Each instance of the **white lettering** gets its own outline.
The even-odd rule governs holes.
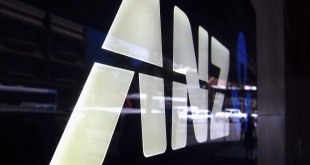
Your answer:
[[[178,82],[173,82],[172,107],[172,127],[171,146],[173,150],[177,150],[178,149],[183,148],[186,146],[187,138],[187,120],[188,116],[187,115],[188,111],[187,102],[187,88],[185,84],[177,83]]]
[[[101,165],[105,157],[128,91],[133,78],[134,72],[101,64],[95,63],[78,100],[50,164],[60,165],[71,164],[80,164]],[[173,71],[184,74],[186,78],[186,84],[173,82],[172,91],[172,130],[171,143],[173,151],[184,147],[187,141],[187,126],[188,110],[190,110],[193,121],[195,136],[199,144],[208,140],[208,90],[200,88],[199,79],[208,82],[208,45],[209,33],[200,26],[198,30],[199,40],[198,50],[199,64],[199,73],[197,67],[190,21],[184,12],[175,6],[174,10],[173,45]],[[159,0],[125,0],[122,4],[103,44],[102,48],[158,66],[163,67],[161,33]],[[143,149],[144,156],[148,157],[164,153],[167,148],[164,85],[163,79],[139,73],[140,100],[141,108],[141,118]],[[229,50],[212,36],[211,41],[211,63],[220,68],[220,73],[218,81],[218,86],[226,87],[229,70]],[[219,121],[211,120],[211,127],[210,136],[212,140],[229,135],[229,121]],[[221,112],[225,95],[216,92],[212,113]],[[191,106],[187,108],[187,94]],[[205,118],[201,118],[200,113],[206,114]]]
[[[102,48],[108,50],[130,57],[153,64],[161,67],[163,66],[162,51],[161,26],[160,19],[160,15],[159,0],[124,0],[122,3],[104,42]]]
[[[221,69],[220,72],[218,80],[218,86],[220,86],[226,89],[226,85],[229,71],[229,52],[227,48],[226,48],[218,41],[213,37],[211,39],[211,61],[214,65],[219,67]],[[211,120],[211,130],[210,132],[211,140],[223,137],[229,135],[229,119],[225,119],[221,120]],[[215,114],[222,111],[222,107],[225,96],[225,95],[220,93],[216,93],[215,96],[212,113],[214,117],[216,115]]]
[[[102,164],[109,146],[113,134],[127,94],[130,85],[134,74],[134,72],[96,63],[95,63],[91,71],[79,98],[55,152],[50,164],[53,165],[83,165],[87,164],[92,165],[97,165]]]
[[[146,157],[157,155],[165,152],[167,144],[166,135],[166,127],[165,108],[164,85],[163,79],[139,73],[140,95],[141,111],[145,113],[141,113],[141,117],[143,148],[143,152]]]

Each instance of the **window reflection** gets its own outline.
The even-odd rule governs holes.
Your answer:
[[[38,1],[35,6],[23,5],[21,1],[10,1],[4,0],[0,2],[1,33],[0,40],[0,103],[1,112],[0,119],[2,128],[0,145],[4,142],[5,158],[17,154],[16,164],[23,164],[28,161],[36,165],[33,152],[42,151],[46,155],[39,164],[48,164],[50,160],[57,163],[64,157],[73,162],[87,164],[104,160],[104,164],[154,164],[154,160],[160,164],[179,164],[180,159],[186,164],[199,164],[206,163],[207,156],[212,157],[220,156],[227,158],[225,151],[235,156],[237,152],[230,151],[232,145],[236,145],[242,156],[247,155],[247,159],[255,159],[256,135],[255,129],[258,124],[257,89],[255,77],[255,65],[250,62],[255,54],[254,47],[248,55],[247,49],[254,45],[247,46],[249,31],[243,33],[235,30],[245,30],[236,23],[232,26],[216,27],[224,21],[211,13],[202,15],[215,22],[201,22],[192,15],[197,11],[181,3],[175,4],[169,1],[147,0],[126,0],[121,6],[123,12],[115,13],[98,19],[109,26],[100,28],[86,26],[77,19],[75,24],[72,18],[46,11]],[[113,12],[109,9],[114,2],[103,1],[99,11]],[[98,70],[89,72],[94,60],[104,64],[95,64]],[[83,86],[88,74],[92,85]],[[98,22],[95,18],[90,17],[88,22]],[[50,10],[60,5],[51,5]],[[69,118],[65,134],[63,131]],[[23,0],[30,4],[35,1]],[[57,144],[59,146],[52,159]],[[87,64],[86,59],[93,61]],[[32,146],[39,148],[31,150]],[[63,140],[59,140],[63,133]],[[249,77],[255,78],[252,82]]]

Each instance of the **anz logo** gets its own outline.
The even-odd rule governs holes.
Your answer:
[[[174,151],[185,147],[187,142],[187,123],[177,120],[179,116],[178,107],[187,107],[190,100],[190,110],[206,111],[208,107],[208,90],[200,88],[199,79],[208,83],[208,53],[211,48],[211,63],[221,69],[218,80],[218,86],[226,87],[229,70],[230,57],[229,50],[222,45],[218,40],[211,36],[211,47],[209,48],[209,33],[200,26],[198,30],[198,53],[199,69],[197,66],[191,27],[188,17],[182,10],[175,6],[173,24],[173,71],[185,75],[187,84],[173,82],[172,91],[172,114],[171,139],[167,139],[166,132],[165,100],[164,91],[164,79],[139,73],[139,80],[143,152],[145,157],[149,157],[164,153],[167,147],[167,140],[171,140],[171,146]],[[90,73],[55,152],[50,164],[57,165],[78,164],[99,165],[103,163],[125,100],[134,75],[133,71],[123,69],[106,65],[95,63]],[[104,42],[102,48],[122,55],[131,57],[163,68],[163,61],[160,14],[160,7],[159,0],[124,0],[116,16]],[[221,138],[229,135],[229,120],[211,120],[210,133],[211,140]],[[207,142],[209,122],[200,123],[195,116],[199,113],[192,113],[195,137],[199,143]],[[216,93],[212,110],[213,114],[221,111],[225,95],[221,93]]]

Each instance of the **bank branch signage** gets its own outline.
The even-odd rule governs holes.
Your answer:
[[[218,86],[226,87],[229,70],[230,57],[229,50],[222,45],[217,39],[212,36],[202,27],[193,30],[198,32],[198,65],[197,65],[190,21],[185,13],[175,5],[174,9],[173,28],[173,71],[186,76],[186,83],[172,82],[172,125],[166,125],[164,83],[164,79],[155,76],[138,73],[139,79],[142,138],[143,153],[145,157],[150,157],[164,153],[167,147],[177,150],[185,147],[187,142],[187,122],[178,121],[179,114],[178,107],[187,107],[189,101],[191,111],[208,111],[208,90],[200,88],[199,79],[208,83],[208,71],[209,49],[211,49],[211,63],[220,69],[218,81]],[[95,62],[90,73],[55,152],[50,164],[55,165],[99,165],[103,163],[120,115],[135,72]],[[124,0],[122,3],[104,42],[102,48],[110,51],[155,65],[163,68],[162,38],[161,34],[160,7],[159,0]],[[221,138],[229,135],[229,120],[211,120],[211,122],[198,122],[199,116],[195,117],[199,113],[192,113],[193,124],[196,140],[200,143],[206,142],[209,136],[211,140]],[[225,95],[221,93],[216,93],[213,101],[212,114],[222,111],[223,102]],[[171,139],[167,139],[166,132],[166,127],[171,127]],[[171,141],[171,146],[167,146],[167,140]],[[211,129],[208,136],[208,123]],[[209,44],[209,36],[211,43]]]

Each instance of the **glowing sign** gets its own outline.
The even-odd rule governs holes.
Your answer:
[[[144,155],[147,157],[160,154],[165,152],[167,144],[166,135],[166,129],[165,108],[164,87],[164,83],[163,79],[158,78],[142,74],[139,74],[140,93],[141,111],[145,113],[141,113],[142,130],[143,150]]]
[[[173,54],[173,70],[186,76],[187,85],[184,85],[176,83],[173,84],[173,97],[186,99],[187,95],[186,91],[188,92],[191,106],[190,109],[193,116],[193,121],[195,136],[198,142],[201,143],[207,141],[208,133],[208,122],[201,122],[200,114],[204,114],[204,111],[208,111],[208,91],[205,89],[201,89],[199,83],[199,77],[200,77],[204,80],[208,80],[208,63],[204,63],[200,60],[205,60],[208,62],[208,42],[204,43],[204,41],[208,41],[209,36],[206,30],[199,26],[199,55],[200,65],[199,76],[198,74],[194,48],[190,23],[185,13],[175,6],[174,13],[174,25]],[[218,85],[226,87],[229,68],[229,52],[222,44],[212,37],[211,44],[211,59],[213,64],[221,69]],[[173,150],[185,147],[186,143],[186,135],[187,137],[186,124],[181,123],[175,119],[178,114],[177,112],[173,112],[172,137],[172,146]],[[211,139],[217,139],[229,135],[229,121],[227,120],[215,121],[217,120],[211,120]],[[224,98],[224,94],[216,93],[212,114],[222,111],[222,107]],[[187,106],[187,101],[183,103],[179,103],[173,99],[173,104],[172,109],[178,111],[178,106]],[[185,131],[177,132],[181,129],[185,129]],[[197,109],[198,113],[192,109]]]
[[[161,67],[163,66],[162,53],[161,31],[160,16],[159,0],[124,0],[121,5],[102,47],[103,49],[110,50],[117,53],[156,65]]]
[[[193,107],[197,108],[200,110],[208,110],[208,91],[205,89],[201,89],[199,83],[199,79],[196,61],[193,42],[192,36],[192,32],[189,21],[185,13],[178,8],[176,6],[174,9],[174,21],[173,56],[173,70],[180,73],[185,75],[186,79],[187,85],[173,84],[178,86],[172,90],[179,90],[188,91],[190,101],[191,105],[190,109],[192,110]],[[194,116],[193,120],[195,135],[198,142],[206,142],[207,138],[208,122],[201,123],[197,123],[197,118]],[[186,138],[187,134],[185,130],[183,134],[177,136],[174,134],[172,134],[172,141],[174,140],[178,141],[179,136],[183,139]],[[180,105],[174,102],[172,108],[174,110],[178,109],[175,107]],[[175,97],[180,97],[187,98],[187,93],[184,95]],[[172,146],[173,149],[177,149],[182,146]],[[208,36],[200,36],[200,38],[206,37]],[[186,107],[187,102],[183,103]],[[195,116],[197,114],[192,112]],[[184,148],[184,141],[182,145]],[[176,132],[173,129],[172,132]],[[173,142],[172,145],[176,145]]]
[[[134,72],[95,63],[90,73],[83,89],[74,109],[52,159],[50,163],[52,165],[67,165],[72,164],[79,165],[83,165],[87,164],[92,165],[97,165],[102,164],[112,137],[130,85],[134,74]]]
[[[101,165],[105,157],[126,96],[133,77],[134,72],[95,63],[67,125],[50,164],[60,165],[71,164],[80,165],[78,164]],[[185,108],[185,114],[178,111],[179,107],[187,107],[187,95],[189,95],[190,107],[193,117],[195,136],[199,143],[207,141],[208,133],[208,122],[199,122],[199,114],[208,111],[208,90],[200,88],[199,79],[208,81],[208,44],[209,36],[207,31],[199,26],[199,72],[197,68],[190,21],[184,12],[175,6],[174,10],[173,65],[173,71],[184,74],[186,78],[186,84],[173,82],[172,115],[172,149],[176,150],[186,146],[187,123],[182,123],[177,119],[179,114],[187,116],[187,108]],[[113,23],[102,48],[162,67],[163,63],[162,52],[159,0],[125,0],[122,4]],[[142,135],[143,152],[145,157],[157,155],[165,152],[167,147],[164,90],[164,83],[163,79],[139,73]],[[218,86],[226,86],[229,68],[229,51],[218,41],[212,36],[211,41],[211,62],[220,69]],[[229,134],[228,120],[215,121],[211,120],[211,139],[221,138]],[[224,98],[224,94],[216,93],[214,102],[213,113],[221,111]]]

